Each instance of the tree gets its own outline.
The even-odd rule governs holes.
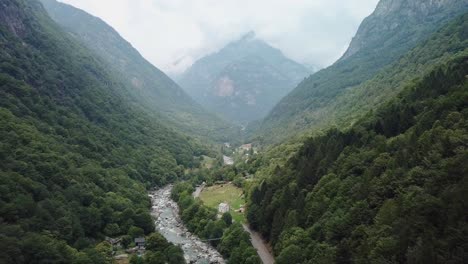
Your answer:
[[[105,257],[106,261],[110,263],[112,260],[112,246],[109,242],[105,241],[102,242],[95,246],[95,248],[98,253]]]
[[[336,248],[332,247],[325,243],[321,243],[317,245],[313,249],[311,263],[318,263],[331,264],[336,263]]]
[[[225,214],[224,212],[221,218],[226,224],[229,227],[232,223],[232,217],[230,213],[229,212],[225,212]]]
[[[154,221],[151,216],[151,215],[146,212],[142,212],[140,213],[135,215],[134,220],[135,226],[139,227],[143,229],[145,234],[151,233],[155,228]]]
[[[144,230],[142,228],[133,226],[129,228],[128,235],[132,237],[133,238],[140,237],[144,235]]]
[[[184,258],[182,249],[179,247],[174,245],[170,245],[170,246],[166,248],[165,252],[164,252],[166,256],[169,263],[178,264],[184,264],[185,262],[185,258]]]
[[[144,259],[136,255],[132,255],[132,257],[130,259],[129,263],[132,264],[145,264],[145,261],[143,260]]]
[[[154,252],[149,251],[145,254],[144,259],[144,264],[163,264],[167,263],[165,255],[161,252],[160,251]]]
[[[147,237],[146,242],[146,248],[147,250],[156,251],[162,251],[166,249],[170,244],[167,241],[161,234],[157,233],[152,233]]]
[[[132,242],[132,237],[129,235],[125,235],[121,237],[121,243],[124,248],[127,248]]]
[[[304,259],[304,250],[302,249],[298,246],[294,245],[290,245],[283,250],[281,252],[277,258],[275,263],[281,264],[298,263],[302,263]]]
[[[118,225],[119,224],[113,223],[111,224],[107,224],[105,228],[104,229],[104,233],[107,235],[112,237],[118,235],[120,233],[120,229]]]

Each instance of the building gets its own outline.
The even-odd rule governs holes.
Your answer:
[[[230,157],[223,155],[223,159],[224,165],[232,165],[234,164],[234,160]]]
[[[252,144],[243,144],[245,145],[241,145],[240,148],[242,150],[246,151],[250,151],[252,148]]]
[[[111,244],[113,248],[118,247],[122,246],[121,245],[121,238],[114,238],[106,237],[105,240]]]
[[[238,210],[235,210],[235,212],[242,213],[242,215],[245,211],[245,208],[242,204]]]
[[[225,203],[220,203],[218,207],[218,212],[221,214],[223,214],[230,211],[230,207],[229,204]]]
[[[138,249],[145,249],[145,238],[143,237],[138,237],[134,239],[135,244]]]

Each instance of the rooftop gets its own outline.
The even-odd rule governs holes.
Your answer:
[[[145,242],[145,238],[141,237],[137,237],[139,238],[135,238],[134,242],[135,240],[135,243],[140,243]]]

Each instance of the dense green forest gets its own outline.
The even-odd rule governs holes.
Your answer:
[[[79,44],[50,19],[39,2],[31,0],[6,0],[1,2],[0,17],[0,148],[0,216],[0,243],[2,250],[0,263],[109,263],[106,241],[97,245],[106,236],[126,235],[134,236],[148,234],[154,230],[153,220],[149,214],[150,201],[145,189],[150,186],[161,185],[174,180],[182,174],[184,169],[193,166],[193,156],[207,154],[205,150],[186,137],[167,127],[153,116],[149,116],[127,101],[128,95],[123,83],[118,81],[102,62],[96,60],[94,54]]]
[[[146,239],[145,252],[144,256],[140,257],[134,254],[130,259],[130,264],[163,264],[167,263],[176,264],[182,264],[186,263],[184,257],[182,249],[179,247],[167,242],[167,240],[161,234],[157,233],[151,233]]]
[[[171,198],[178,203],[181,217],[190,232],[197,234],[201,239],[215,239],[222,238],[218,240],[209,241],[226,259],[228,263],[237,264],[257,264],[261,263],[256,251],[251,244],[249,234],[243,228],[240,223],[233,223],[232,217],[229,212],[223,214],[220,219],[217,219],[217,211],[206,206],[198,199],[194,199],[192,196],[194,189],[191,183],[187,182],[182,182],[174,186],[171,194]]]
[[[327,116],[327,122],[322,122],[328,126],[342,130],[349,128],[367,113],[377,108],[384,102],[394,97],[408,84],[430,72],[434,66],[442,64],[449,60],[455,55],[468,52],[468,39],[465,32],[466,24],[462,19],[457,23],[449,23],[423,41],[394,63],[386,67],[373,78],[359,86],[352,89],[337,97],[334,102],[329,105],[328,110],[322,115]],[[321,129],[310,129],[282,143],[273,145],[260,155],[249,161],[250,165],[248,170],[252,173],[259,169],[263,174],[268,173],[277,166],[282,166],[286,161],[302,144],[308,137],[322,133],[327,130]],[[269,134],[274,138],[274,134]]]
[[[141,56],[135,48],[118,34],[113,28],[100,19],[72,6],[53,0],[41,0],[51,17],[77,40],[96,53],[97,58],[103,60],[116,77],[119,77],[127,91],[132,103],[139,106],[149,114],[158,116],[167,125],[174,127],[179,131],[201,139],[205,142],[221,142],[238,140],[240,129],[204,109],[191,98],[171,79]]]
[[[300,136],[305,133],[312,133],[335,126],[341,127],[349,127],[369,111],[383,104],[400,91],[394,87],[398,87],[410,80],[405,77],[412,76],[413,71],[419,71],[434,63],[433,58],[439,58],[444,52],[453,53],[451,42],[447,42],[442,34],[438,45],[448,49],[437,49],[436,54],[425,53],[424,57],[420,57],[417,51],[412,57],[406,57],[407,61],[401,60],[402,56],[426,39],[450,20],[468,11],[468,3],[464,0],[453,0],[442,3],[423,0],[401,0],[395,1],[381,0],[373,14],[363,21],[346,54],[339,60],[331,66],[316,73],[307,78],[277,104],[264,120],[250,127],[249,133],[252,138],[266,144],[282,142],[289,139],[293,136]],[[392,75],[390,82],[382,78],[381,72],[393,68],[395,79]],[[419,61],[416,65],[414,60]]]
[[[431,42],[442,41],[454,55],[447,56],[447,51],[440,52],[444,59],[435,64],[426,64],[422,70],[414,71],[398,95],[382,106],[370,112],[350,128],[343,131],[333,129],[307,139],[299,149],[281,166],[270,166],[268,170],[259,170],[256,176],[260,179],[256,187],[251,190],[248,217],[249,223],[273,243],[277,263],[462,263],[466,257],[468,231],[466,198],[468,168],[466,162],[468,158],[468,54],[465,49],[468,36],[468,15],[463,15],[409,54],[439,53],[437,49],[424,50]]]
[[[155,232],[155,219],[150,214],[151,201],[146,193],[148,189],[175,183],[170,197],[179,205],[181,218],[189,231],[210,242],[230,264],[255,264],[261,262],[247,232],[226,213],[221,215],[192,196],[194,185],[230,181],[247,194],[246,217],[251,227],[260,232],[272,247],[277,263],[466,263],[468,248],[467,194],[468,190],[468,7],[467,1],[381,0],[374,14],[365,19],[345,55],[332,66],[306,79],[288,96],[281,101],[264,121],[249,128],[256,148],[246,151],[218,143],[225,140],[240,141],[239,129],[206,112],[163,73],[149,63],[114,30],[101,20],[73,7],[51,0],[0,0],[0,249],[0,263],[115,263],[115,251],[110,238],[120,238],[122,252],[135,246],[134,238],[146,237],[146,253],[141,256],[131,253],[130,264],[185,263],[183,250]],[[223,161],[223,155],[231,155],[237,162],[229,167]]]

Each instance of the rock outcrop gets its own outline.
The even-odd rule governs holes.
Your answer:
[[[464,0],[381,0],[378,4],[374,12],[364,20],[346,52],[340,60],[346,59],[360,51],[380,46],[384,48],[405,39],[411,42],[417,41],[421,35],[429,33],[424,26],[417,25],[432,24],[436,25],[450,16],[450,12],[455,14],[459,10],[467,9],[468,5],[468,1]]]

